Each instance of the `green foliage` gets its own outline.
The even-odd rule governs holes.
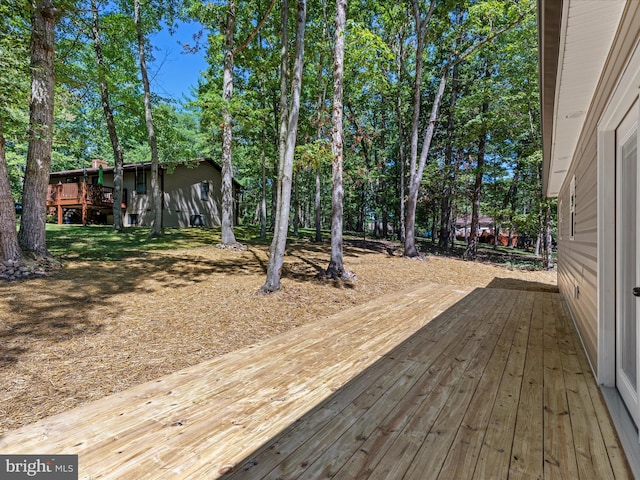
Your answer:
[[[20,200],[26,153],[26,144],[29,109],[29,86],[30,82],[29,69],[29,24],[28,9],[26,5],[16,8],[15,2],[0,0],[0,15],[3,20],[0,24],[0,119],[2,126],[0,133],[6,141],[6,157],[12,196],[15,201]]]
[[[331,145],[324,139],[317,139],[315,141],[296,146],[295,163],[298,169],[307,168],[315,169],[323,165],[330,165],[332,160]]]
[[[504,225],[531,237],[537,233],[542,202],[540,191],[540,138],[537,75],[537,38],[534,0],[438,0],[426,33],[420,129],[425,127],[442,70],[467,54],[456,67],[456,91],[454,96],[451,70],[419,196],[417,230],[425,232],[439,215],[442,193],[449,188],[458,217],[468,204],[480,132],[487,131],[487,162],[484,170],[483,213],[496,217]],[[206,35],[189,48],[206,50],[209,67],[203,75],[191,105],[180,105],[153,94],[152,101],[161,162],[168,164],[200,156],[220,157],[222,109],[228,107],[234,118],[233,172],[244,188],[241,207],[244,221],[253,221],[262,190],[263,153],[267,177],[266,192],[270,203],[277,173],[274,168],[278,154],[280,31],[280,1],[259,34],[235,58],[234,99],[225,106],[222,97],[223,35],[227,9],[227,0],[204,1],[142,0],[143,28],[145,35],[175,24],[176,19],[200,21]],[[344,204],[346,229],[361,230],[384,217],[397,233],[400,223],[401,148],[408,157],[412,80],[415,74],[415,33],[410,2],[350,0],[345,35]],[[91,39],[89,1],[63,2],[56,29],[56,95],[53,170],[84,167],[96,156],[112,161],[113,154],[103,120],[95,56]],[[305,63],[296,162],[302,226],[312,224],[316,166],[320,166],[323,225],[328,225],[331,181],[329,144],[332,84],[332,56],[334,1],[309,0]],[[103,52],[108,66],[105,71],[126,162],[149,161],[137,51],[137,40],[131,13],[133,1],[103,1],[99,2]],[[25,156],[29,98],[29,3],[0,0],[0,112],[5,136],[13,197],[19,200]],[[262,17],[269,1],[236,0],[236,46],[243,41]],[[527,13],[521,23],[476,49],[479,44]],[[155,48],[149,43],[146,54],[152,59]],[[430,2],[418,2],[424,14]],[[291,14],[291,32],[296,18]]]

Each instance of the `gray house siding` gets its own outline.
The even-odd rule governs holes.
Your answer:
[[[205,227],[219,226],[221,222],[221,176],[220,171],[209,163],[205,161],[200,163],[195,167],[180,165],[170,172],[163,172],[164,196],[163,226],[168,227],[186,227],[191,226],[194,214],[199,216],[199,220]],[[135,224],[145,226],[151,226],[153,214],[151,210],[151,191],[148,175],[146,179],[146,193],[136,192],[135,175],[126,175],[124,184],[129,193],[129,199],[126,212],[125,224],[131,226]],[[204,193],[201,188],[204,182],[207,186]]]
[[[165,177],[165,190],[172,193],[165,195],[165,224],[179,226],[189,226],[193,215],[201,215],[205,226],[219,226],[221,222],[221,174],[209,164],[203,163],[193,170],[186,167],[179,167],[172,174]],[[203,190],[203,182],[207,185]]]
[[[160,172],[163,195],[163,227],[188,227],[197,224],[198,226],[213,227],[221,225],[221,189],[222,185],[221,168],[212,159],[199,159],[188,165],[178,165],[172,170],[161,168]],[[150,178],[150,163],[125,165],[123,176],[123,201],[126,206],[123,216],[125,226],[150,226],[153,220],[151,183]],[[81,170],[70,170],[51,173],[50,183],[64,182],[75,183],[82,182],[97,183],[98,168]],[[113,187],[113,167],[104,167],[103,184],[106,187]],[[103,208],[103,213],[106,223],[113,223],[113,215]],[[237,202],[237,194],[240,188],[239,183],[233,180],[234,202]]]

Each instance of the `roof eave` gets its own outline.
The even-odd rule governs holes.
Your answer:
[[[556,87],[557,80],[560,40],[563,6],[563,0],[538,0],[539,58],[539,76],[541,99],[542,138],[543,148],[543,166],[542,185],[544,194],[548,196],[549,179],[550,173],[555,109]]]

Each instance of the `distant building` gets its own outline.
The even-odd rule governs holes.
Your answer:
[[[493,218],[483,215],[479,215],[478,224],[478,235],[480,243],[495,243],[494,231],[495,227],[495,222]],[[460,240],[466,240],[471,233],[471,215],[467,214],[457,218],[455,224],[456,238]],[[505,246],[517,246],[518,236],[517,232],[510,232],[501,228],[498,233],[498,244]]]
[[[210,158],[201,158],[177,166],[170,171],[165,165],[160,167],[160,187],[162,191],[162,221],[164,227],[217,226],[221,225],[221,167]],[[113,178],[114,168],[109,166],[101,159],[94,159],[91,168],[51,172],[47,198],[47,207],[52,215],[56,216],[58,223],[92,223],[113,224]],[[128,164],[123,166],[123,196],[122,200],[123,220],[125,226],[151,226],[153,217],[150,179],[151,163]],[[237,222],[239,184],[235,179],[233,183],[234,197],[234,209]]]

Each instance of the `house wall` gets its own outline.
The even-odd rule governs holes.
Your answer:
[[[221,172],[206,162],[202,162],[195,168],[189,168],[185,166],[178,166],[172,174],[165,174],[164,180],[165,196],[164,225],[172,227],[186,227],[190,226],[191,215],[202,215],[205,227],[221,226]],[[208,194],[206,199],[201,198],[201,182],[208,182]]]
[[[163,227],[191,227],[191,216],[200,214],[205,227],[219,226],[221,222],[221,173],[208,162],[201,162],[194,169],[183,165],[178,166],[170,173],[163,171],[164,183],[164,200]],[[147,186],[147,193],[136,193],[135,172],[127,172],[124,177],[123,186],[128,192],[128,199],[124,225],[132,225],[132,215],[137,215],[137,226],[151,226],[153,219],[153,213],[151,207],[151,194],[150,175],[147,170],[146,182]],[[206,199],[201,198],[201,182],[207,182],[209,186],[208,194]]]
[[[560,220],[558,242],[558,285],[567,302],[576,322],[592,366],[597,376],[598,354],[598,165],[598,123],[615,90],[617,84],[640,37],[640,2],[630,1],[626,6],[617,34],[615,38],[577,144],[572,162],[558,197],[560,206],[559,216]],[[574,238],[570,238],[571,221],[570,208],[570,186],[575,175],[575,225]],[[606,172],[615,175],[615,158],[610,158],[610,164],[604,166]]]

